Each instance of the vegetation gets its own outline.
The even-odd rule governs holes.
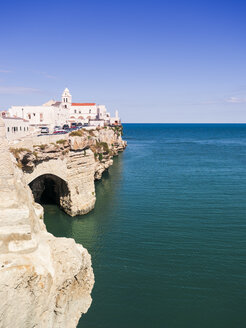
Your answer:
[[[69,149],[66,149],[62,151],[62,155],[66,155],[69,151]]]
[[[21,170],[23,167],[23,163],[22,165],[21,161],[17,161],[16,166],[17,164],[17,168],[18,166]]]
[[[116,133],[118,137],[123,135],[123,129],[122,125],[119,125],[115,126],[111,127],[111,128],[114,132],[115,133]]]
[[[105,142],[98,142],[97,140],[96,145],[98,148],[102,148],[105,153],[109,153],[109,147],[107,143]]]
[[[62,144],[63,145],[68,141],[65,139],[60,139],[55,142],[58,144]]]
[[[22,147],[20,148],[10,148],[10,152],[13,154],[16,159],[17,163],[16,162],[17,167],[20,167],[18,168],[23,169],[23,164],[20,157],[20,154],[24,152],[27,153],[32,153],[32,151],[31,150],[27,148],[22,148]]]
[[[42,144],[37,146],[42,150],[44,150],[47,146],[47,144]]]
[[[80,130],[76,130],[69,133],[69,136],[77,136],[82,137],[85,133],[81,128]]]
[[[38,155],[36,151],[34,151],[33,154],[37,160],[38,156]]]
[[[14,158],[18,158],[20,157],[19,154],[23,152],[32,153],[32,151],[30,149],[26,148],[10,148],[10,152],[16,157]]]

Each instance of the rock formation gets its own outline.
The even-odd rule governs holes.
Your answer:
[[[41,206],[34,202],[33,195],[25,180],[23,172],[19,167],[21,162],[12,156],[9,151],[5,136],[3,122],[1,118],[0,125],[0,254],[0,328],[35,328],[75,328],[81,315],[87,311],[91,303],[91,292],[94,282],[90,256],[85,248],[75,243],[74,239],[56,238],[47,232],[43,220],[43,210]]]
[[[94,181],[100,179],[103,172],[109,168],[113,163],[113,157],[126,147],[126,142],[122,140],[121,133],[121,127],[106,127],[93,130],[78,130],[73,132],[68,135],[54,136],[50,136],[46,141],[45,137],[37,137],[30,140],[12,145],[11,151],[15,157],[18,165],[23,170],[26,183],[30,185],[36,201],[39,202],[45,188],[45,184],[49,181],[54,185],[54,193],[56,193],[56,201],[65,212],[72,216],[86,214],[94,208],[96,199]]]

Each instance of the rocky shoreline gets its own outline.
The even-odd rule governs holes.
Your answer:
[[[78,130],[66,135],[54,136],[48,139],[44,137],[35,138],[11,145],[10,150],[14,156],[18,167],[22,169],[27,184],[31,186],[35,199],[38,203],[44,188],[44,179],[38,178],[49,174],[56,184],[59,190],[59,198],[58,205],[68,214],[72,216],[85,214],[94,208],[96,199],[94,181],[101,179],[103,172],[109,168],[113,163],[113,157],[125,149],[126,143],[122,138],[122,127],[105,127],[92,130]],[[64,189],[68,190],[64,194]],[[58,176],[62,181],[57,178]]]
[[[41,145],[31,145],[31,141],[28,148],[21,146],[21,142],[11,146],[11,153],[6,140],[3,121],[0,120],[0,148],[1,152],[0,163],[0,200],[0,296],[1,300],[0,311],[0,328],[10,327],[25,328],[33,327],[44,328],[75,328],[82,314],[86,313],[91,304],[91,293],[94,283],[94,278],[90,256],[85,248],[78,244],[73,239],[57,238],[47,232],[43,219],[43,207],[35,202],[30,188],[27,183],[27,179],[38,167],[51,162],[66,163],[67,167],[75,160],[77,171],[78,155],[85,153],[82,162],[93,163],[92,179],[100,179],[102,174],[112,163],[112,157],[125,148],[126,143],[122,141],[121,136],[118,131],[108,129],[102,129],[91,132],[87,131],[82,135],[71,135],[53,144]],[[77,172],[72,170],[73,174]]]

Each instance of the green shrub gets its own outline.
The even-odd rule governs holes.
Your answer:
[[[58,144],[62,144],[63,145],[68,141],[65,139],[60,139],[55,142]]]
[[[39,148],[42,150],[44,150],[47,146],[47,144],[42,144],[38,146],[40,147]]]
[[[100,142],[96,141],[96,147],[100,149],[101,148],[102,148],[104,152],[109,153],[109,147],[107,143],[105,142]]]
[[[116,133],[119,138],[120,134],[122,137],[123,133],[123,129],[122,125],[117,125],[119,126],[114,126],[110,128]]]
[[[99,153],[99,161],[102,161],[103,157],[103,154],[101,153]]]
[[[69,133],[69,136],[79,136],[80,137],[84,135],[85,133],[81,128],[80,130],[76,130]]]
[[[104,152],[109,153],[109,147],[107,143],[105,142],[101,142],[101,145],[104,151]]]
[[[10,148],[10,152],[17,158],[19,158],[19,154],[22,152],[26,152],[31,153],[31,150],[26,148]]]

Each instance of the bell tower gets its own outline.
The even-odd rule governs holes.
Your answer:
[[[62,107],[65,108],[70,109],[72,102],[72,97],[70,93],[68,88],[66,88],[63,93],[62,96]]]

